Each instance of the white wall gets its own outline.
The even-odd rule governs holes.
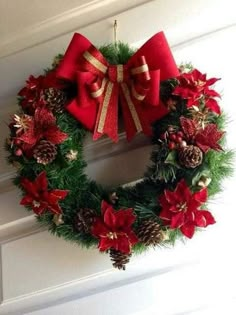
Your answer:
[[[225,182],[225,189],[221,195],[211,202],[210,207],[217,220],[217,224],[200,233],[185,245],[181,244],[174,248],[152,251],[132,260],[126,272],[120,272],[112,269],[108,257],[100,254],[95,250],[82,250],[71,244],[51,236],[46,232],[38,230],[38,226],[33,226],[31,217],[25,217],[23,208],[14,208],[17,198],[13,192],[4,191],[0,198],[0,211],[1,219],[0,232],[2,263],[2,303],[0,307],[0,314],[35,315],[79,314],[86,315],[175,315],[186,314],[207,315],[236,314],[236,279],[234,249],[234,226],[236,221],[234,193],[235,176]],[[152,1],[152,2],[115,16],[122,23],[119,32],[119,38],[134,43],[143,41],[157,30],[164,29],[170,39],[177,62],[192,61],[194,65],[211,76],[222,77],[217,87],[223,94],[222,106],[229,114],[230,119],[228,141],[229,147],[235,148],[236,107],[234,105],[235,93],[234,82],[236,47],[232,44],[236,34],[236,26],[228,26],[233,23],[233,9],[231,1],[183,1],[179,1],[173,13],[173,1]],[[15,78],[13,73],[8,73],[6,79],[13,82],[15,87],[21,82],[27,67],[33,67],[35,59],[39,58],[38,66],[40,69],[59,46],[64,47],[71,33],[57,39],[26,50],[8,59],[0,60],[0,64],[6,69],[17,63],[19,72]],[[82,32],[97,42],[102,42],[102,33],[109,38],[108,26],[115,19],[113,17],[84,28]],[[91,166],[92,173],[96,172],[98,164],[95,160]],[[4,98],[9,90],[2,87],[2,94]],[[99,160],[105,164],[106,154]],[[118,149],[117,160],[122,155]],[[134,170],[132,177],[139,176]],[[6,201],[8,197],[12,200],[11,204]],[[139,163],[146,158],[140,156]],[[138,148],[142,151],[142,142]]]

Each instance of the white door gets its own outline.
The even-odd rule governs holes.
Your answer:
[[[133,259],[125,272],[113,270],[108,258],[94,250],[83,250],[74,245],[52,236],[37,225],[32,215],[27,214],[19,204],[19,194],[11,184],[10,179],[14,170],[5,164],[4,153],[0,153],[0,241],[1,245],[0,294],[0,314],[17,315],[29,314],[34,315],[74,314],[89,315],[167,315],[188,314],[207,315],[224,314],[231,315],[236,314],[236,284],[234,232],[236,219],[234,193],[235,176],[224,182],[225,190],[210,204],[218,223],[205,232],[197,234],[195,238],[185,244],[179,244],[174,248],[151,251]],[[0,93],[0,131],[2,143],[7,133],[6,123],[7,116],[15,111],[15,96],[27,76],[32,73],[37,74],[50,63],[53,56],[66,48],[74,31],[82,33],[97,45],[113,41],[113,23],[116,18],[118,22],[117,36],[119,40],[126,42],[137,47],[159,30],[164,30],[171,46],[177,63],[191,61],[196,67],[212,76],[221,77],[218,88],[223,94],[222,106],[229,115],[228,136],[228,146],[235,148],[235,121],[236,117],[235,94],[236,47],[235,43],[236,23],[235,4],[233,0],[178,1],[164,0],[148,1],[137,0],[127,1],[119,0],[81,1],[75,0],[66,2],[61,0],[41,1],[23,0],[19,1],[0,0],[1,12],[0,72],[1,78]],[[95,143],[87,142],[85,147],[86,155],[89,162],[88,174],[102,183],[127,183],[141,177],[149,156],[150,144],[141,136],[129,147],[121,134],[121,141],[117,147],[104,140]]]

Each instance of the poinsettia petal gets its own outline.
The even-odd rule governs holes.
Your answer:
[[[109,232],[109,230],[105,224],[104,224],[100,218],[96,218],[96,219],[92,227],[91,232],[94,236],[99,237],[106,237],[106,236]]]
[[[184,221],[185,217],[183,212],[180,212],[172,216],[171,222],[170,226],[172,229],[181,227],[184,223]]]
[[[221,95],[217,92],[214,90],[208,89],[205,91],[205,95],[207,95],[209,97],[221,97]]]
[[[191,238],[193,237],[195,229],[195,227],[193,223],[187,223],[183,225],[180,228],[181,231],[186,237]]]
[[[206,227],[207,225],[206,219],[204,215],[201,211],[197,211],[195,215],[195,222],[196,226],[201,227]]]
[[[188,201],[187,205],[188,211],[192,211],[193,212],[198,209],[201,205],[201,202],[197,200],[194,199],[194,197],[192,197],[191,200]]]
[[[114,239],[110,239],[106,237],[102,238],[101,238],[99,242],[98,247],[100,251],[105,251],[111,248],[111,247],[115,247],[116,244],[115,243]]]
[[[194,81],[199,81],[197,80],[205,81],[206,77],[206,75],[201,73],[198,69],[193,69],[190,73],[192,76]]]
[[[127,236],[125,235],[120,235],[115,241],[117,242],[115,242],[116,244],[115,249],[120,251],[121,252],[125,254],[129,254],[131,250],[131,245],[129,240]]]
[[[128,238],[131,245],[132,245],[136,244],[139,240],[135,233],[132,231],[131,231],[127,234],[128,236]]]
[[[45,107],[41,108],[37,108],[35,111],[34,117],[35,123],[37,127],[48,127],[56,124],[56,119],[50,111]]]
[[[159,202],[162,208],[166,208],[169,209],[171,205],[167,200],[165,194],[161,195],[159,198]]]
[[[39,206],[32,206],[32,209],[35,214],[40,215],[47,210],[47,204],[43,202],[41,202]]]
[[[177,185],[176,190],[175,188],[175,193],[179,198],[182,201],[186,202],[190,199],[192,195],[190,190],[185,180],[186,179],[181,179],[181,180]]]
[[[23,132],[25,133],[19,137],[18,138],[18,139],[32,147],[33,146],[34,146],[39,139],[35,132],[35,125],[33,121],[31,122],[30,122],[29,126],[27,130],[27,131]]]
[[[48,207],[47,207],[49,211],[53,213],[54,214],[60,214],[62,213],[62,209],[61,208],[58,204],[48,204]]]
[[[200,210],[196,212],[196,216],[195,221],[196,225],[200,227],[206,227],[211,224],[214,224],[216,222],[213,216],[209,211],[205,210]]]
[[[116,221],[116,228],[123,228],[127,229],[127,228],[131,227],[134,222],[136,218],[136,217],[132,208],[128,208],[130,209],[122,209],[116,212],[115,211]]]
[[[65,133],[59,130],[57,126],[50,126],[43,134],[44,138],[51,142],[51,143],[55,144],[59,144],[66,140],[68,137],[69,136]]]
[[[218,150],[222,150],[222,149],[218,143],[218,142],[222,137],[224,133],[218,129],[217,125],[213,123],[210,123],[196,135],[195,140],[197,145],[203,152],[207,152],[209,149]]]
[[[110,228],[111,228],[112,231],[114,231],[116,227],[116,214],[114,209],[111,206],[107,208],[104,214],[104,223]]]
[[[21,184],[22,186],[29,195],[30,195],[35,199],[39,198],[39,193],[37,188],[35,184],[27,179],[28,178],[24,178],[21,180]]]
[[[195,220],[195,214],[196,210],[194,211],[189,211],[189,208],[188,210],[185,214],[185,223],[187,223],[194,222]]]
[[[167,221],[171,220],[172,215],[173,215],[169,210],[169,208],[162,208],[161,213],[160,211],[160,215],[159,215],[162,220],[169,220]]]
[[[21,205],[31,205],[34,199],[33,198],[31,195],[26,195],[21,199],[20,204]]]
[[[207,85],[210,86],[214,84],[218,81],[222,79],[219,78],[211,78],[207,80]]]
[[[46,191],[48,186],[47,176],[45,171],[44,171],[40,173],[35,180],[35,182],[34,183],[38,191]]]
[[[195,136],[196,132],[197,132],[197,128],[196,123],[194,120],[187,118],[181,115],[180,120],[181,127],[187,138],[191,138],[190,139]]]
[[[64,199],[68,194],[69,192],[68,190],[64,190],[54,189],[55,190],[51,190],[50,193],[54,195],[60,200]]]
[[[193,194],[193,198],[197,201],[199,201],[201,203],[205,203],[207,199],[208,194],[207,189],[208,188],[204,188],[200,190],[201,191],[196,192]]]
[[[181,200],[180,196],[177,194],[176,194],[175,190],[174,192],[167,190],[165,190],[164,193],[166,199],[170,205],[174,205],[178,204]]]
[[[28,191],[29,187],[30,183],[31,185],[31,180],[30,182],[27,178],[23,177],[25,178],[22,178],[20,182],[22,187],[28,192],[29,192],[30,195],[31,193],[31,191]]]
[[[104,200],[102,200],[101,205],[101,211],[103,215],[104,215],[104,214],[107,209],[108,208],[112,206]]]
[[[219,105],[217,101],[215,99],[211,98],[210,98],[205,102],[205,106],[213,112],[219,115],[221,114],[221,110]]]

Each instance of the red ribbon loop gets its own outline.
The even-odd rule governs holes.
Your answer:
[[[58,77],[77,83],[78,93],[77,97],[70,102],[67,106],[67,110],[83,124],[87,128],[94,131],[93,139],[96,140],[104,134],[107,134],[114,142],[118,142],[118,98],[120,100],[127,138],[130,141],[136,133],[141,132],[151,136],[151,122],[161,117],[167,113],[166,109],[159,100],[159,90],[160,80],[165,80],[179,75],[178,70],[171,52],[163,32],[161,32],[155,35],[140,48],[129,60],[126,65],[110,65],[104,57],[85,37],[80,34],[75,34],[57,71]]]

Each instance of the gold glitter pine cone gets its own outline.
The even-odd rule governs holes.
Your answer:
[[[54,112],[57,113],[62,113],[64,110],[64,106],[66,102],[67,98],[65,92],[55,88],[49,88],[44,91],[44,99],[48,105],[49,109]]]
[[[35,148],[33,154],[34,158],[38,161],[36,162],[41,164],[46,165],[52,162],[55,158],[57,154],[57,150],[55,145],[49,141],[45,140],[41,140],[37,146]]]

